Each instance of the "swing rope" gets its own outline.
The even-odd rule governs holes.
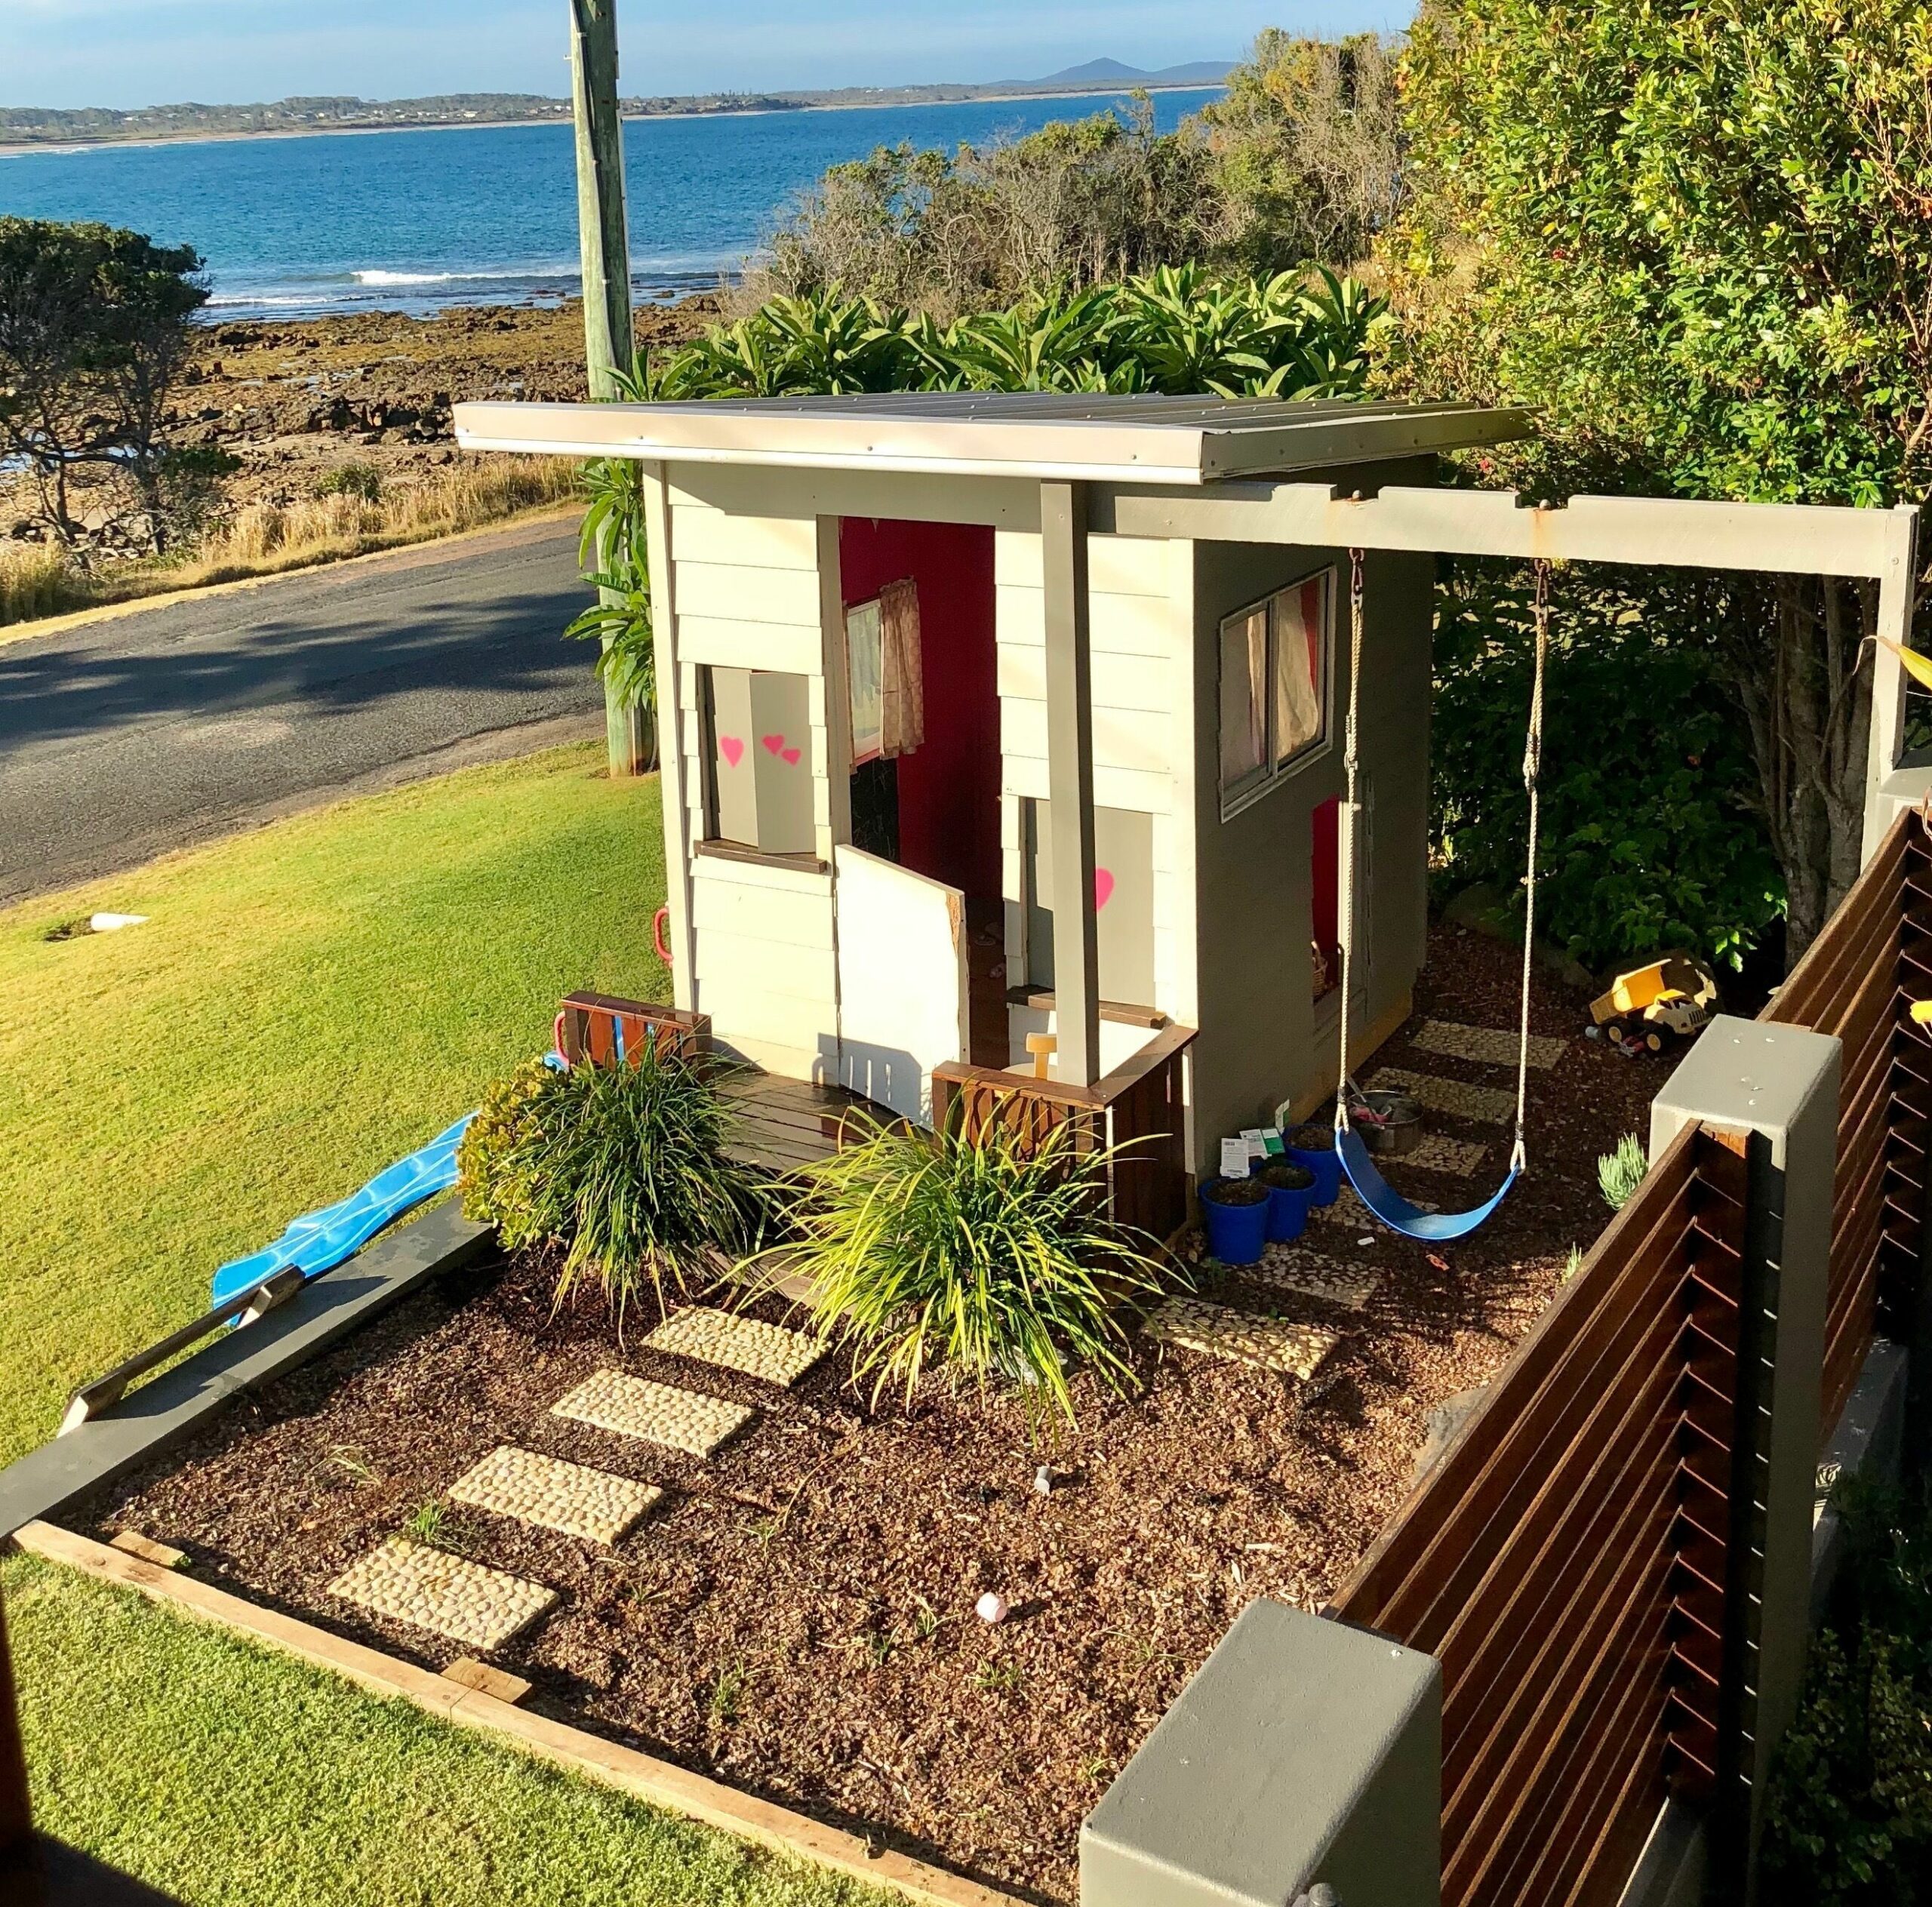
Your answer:
[[[1355,830],[1359,820],[1358,787],[1359,702],[1364,624],[1364,551],[1350,550],[1350,672],[1345,729],[1345,794],[1339,899],[1342,961],[1338,1079],[1334,1119],[1338,1151],[1352,1183],[1375,1215],[1407,1236],[1446,1240],[1467,1235],[1493,1213],[1527,1164],[1526,1123],[1531,986],[1540,829],[1540,783],[1549,621],[1548,559],[1539,559],[1535,566],[1533,685],[1522,769],[1528,804],[1528,841],[1525,885],[1526,914],[1520,1007],[1515,1136],[1508,1174],[1501,1187],[1483,1207],[1463,1214],[1427,1214],[1402,1198],[1383,1180],[1350,1123],[1350,1040],[1355,926]]]

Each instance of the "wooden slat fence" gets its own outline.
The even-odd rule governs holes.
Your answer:
[[[1932,1104],[1932,1047],[1909,1017],[1912,1000],[1932,998],[1932,857],[1924,819],[1910,812],[1900,817],[1850,895],[1761,1016],[1762,1021],[1801,1026],[1839,1038],[1842,1047],[1838,1144],[1834,1195],[1822,1422],[1828,1438],[1857,1380],[1876,1325],[1888,1321],[1901,1336],[1919,1283],[1924,1118]]]
[[[1613,1902],[1667,1792],[1710,1792],[1718,1779],[1721,1647],[1730,1543],[1729,1485],[1739,1384],[1744,1161],[1719,1138],[1691,1127],[1672,1144],[1512,1359],[1456,1442],[1340,1592],[1328,1613],[1438,1656],[1444,1670],[1443,1900],[1451,1907]]]
[[[1736,1820],[1743,1744],[1751,1733],[1766,1419],[1750,1389],[1761,1377],[1768,1313],[1745,1245],[1746,1192],[1764,1142],[1693,1127],[1679,1135],[1494,1383],[1457,1441],[1413,1493],[1328,1610],[1439,1657],[1444,1667],[1443,1894],[1447,1907],[1611,1907],[1660,1807],[1670,1794],[1718,1804],[1719,1820]],[[1932,832],[1919,814],[1906,814],[1761,1020],[1824,1032],[1841,1041],[1841,1077],[1823,1389],[1826,1435],[1834,1427],[1878,1325],[1909,1339],[1923,1302],[1927,1187],[1932,1136],[1932,1039],[1909,1018],[1913,1001],[1932,998]]]

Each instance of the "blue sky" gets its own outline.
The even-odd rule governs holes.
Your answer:
[[[217,103],[277,98],[293,93],[395,97],[447,91],[566,91],[562,0],[0,0],[0,104],[129,106],[190,99]],[[1413,11],[1411,0],[1227,0],[1210,8],[1195,0],[619,0],[626,90],[641,93],[1029,77],[1106,54],[1143,67],[1237,55],[1263,25],[1323,34],[1401,24]]]

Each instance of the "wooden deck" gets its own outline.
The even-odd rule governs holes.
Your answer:
[[[791,1173],[829,1157],[836,1149],[836,1137],[841,1118],[856,1113],[881,1123],[894,1118],[889,1110],[841,1086],[819,1085],[783,1078],[735,1064],[719,1078],[718,1087],[739,1117],[739,1128],[725,1149],[727,1155],[740,1163],[777,1173]]]

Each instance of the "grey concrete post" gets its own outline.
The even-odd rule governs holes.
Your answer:
[[[1727,1586],[1725,1693],[1721,1696],[1720,1783],[1712,1868],[1716,1881],[1746,1902],[1756,1898],[1757,1858],[1770,1759],[1796,1709],[1808,1647],[1813,1512],[1818,1451],[1841,1063],[1840,1041],[1808,1030],[1719,1016],[1703,1034],[1653,1104],[1651,1140],[1654,1158],[1684,1125],[1700,1122],[1746,1135],[1746,1194],[1745,1303],[1740,1322],[1740,1422],[1734,1486],[1731,1579]]]
[[[1283,1907],[1331,1888],[1337,1907],[1439,1907],[1441,1675],[1435,1660],[1376,1636],[1266,1600],[1250,1604],[1083,1824],[1080,1842],[1080,1907]]]

